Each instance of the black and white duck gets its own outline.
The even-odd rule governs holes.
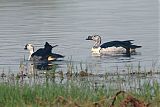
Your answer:
[[[52,48],[56,47],[57,46],[59,45],[51,46],[47,41],[44,46],[44,48],[41,48],[36,51],[34,51],[34,46],[31,44],[30,43],[25,45],[25,49],[24,47],[25,50],[29,50],[29,54],[30,52],[28,60],[35,61],[53,61],[58,59],[59,58],[64,58],[64,56],[59,54],[53,53],[52,52]]]
[[[132,54],[130,53],[134,53],[136,52],[136,48],[141,48],[141,46],[135,45],[133,45],[132,41],[135,41],[133,40],[117,41],[112,41],[101,44],[101,37],[98,35],[91,35],[93,36],[89,36],[85,39],[87,40],[91,40],[95,42],[95,43],[91,50],[93,54],[100,54],[98,55],[105,54],[126,54],[124,55],[129,56]]]

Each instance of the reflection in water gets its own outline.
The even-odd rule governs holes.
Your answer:
[[[73,73],[70,75],[67,74],[69,73],[63,73],[62,71],[56,72],[48,71],[45,73],[35,72],[35,67],[31,64],[28,63],[28,70],[33,71],[32,73],[34,74],[36,73],[36,75],[34,75],[20,76],[18,81],[17,82],[19,81],[22,85],[26,83],[26,82],[30,84],[31,85],[47,83],[58,83],[63,84],[69,82],[75,83],[80,85],[81,84],[86,83],[90,85],[92,87],[96,89],[96,88],[101,87],[105,88],[106,87],[114,87],[115,90],[119,89],[124,90],[141,90],[141,89],[146,82],[151,83],[151,82],[157,80],[159,83],[159,72],[156,73],[152,72],[132,72],[128,73],[124,72],[124,74],[118,73],[120,72],[114,73],[98,74],[94,74],[90,73],[87,71],[82,71],[78,73]],[[15,79],[14,75],[12,79],[15,80]],[[11,78],[6,77],[6,78],[11,79]],[[1,80],[4,81],[6,80]]]
[[[37,74],[37,71],[48,70],[54,69],[53,68],[57,65],[52,63],[53,62],[48,62],[40,61],[42,62],[38,61],[38,62],[33,61],[35,62],[31,61],[21,61],[20,66],[20,70],[21,74],[25,75],[30,74]]]
[[[32,64],[35,69],[42,70],[51,70],[54,65],[55,64],[53,64],[50,62],[45,62],[41,63],[34,63]]]
[[[132,58],[130,57],[127,57],[129,56],[124,53],[119,53],[109,52],[101,54],[97,53],[91,52],[91,55],[94,57],[103,57],[116,58],[122,58],[120,57],[126,58],[127,61],[127,58],[129,58],[132,63]],[[132,52],[131,54],[132,56],[135,55],[141,55],[141,52]]]

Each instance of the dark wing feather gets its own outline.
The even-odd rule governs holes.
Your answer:
[[[110,41],[112,42],[107,42],[101,45],[100,47],[103,48],[113,47],[113,46],[117,47],[121,47],[128,48],[126,47],[132,44],[128,41],[123,41],[125,42],[121,41]]]
[[[42,48],[40,49],[39,49],[31,55],[33,56],[31,57],[36,56],[42,56],[42,57],[46,55],[46,51]]]
[[[42,49],[39,49],[30,56],[35,60],[35,59],[38,60],[47,60],[49,55],[50,54],[52,54],[50,52],[45,50],[46,49],[40,48]]]
[[[50,56],[54,58],[64,58],[64,56],[59,54],[53,53],[51,53],[47,56]]]
[[[130,48],[132,49],[141,48],[143,46],[131,45]]]
[[[130,42],[134,40],[127,40],[125,41],[115,41],[107,42],[101,45],[100,47],[102,48],[106,48],[114,46],[117,47],[122,47],[126,49],[132,48],[131,49],[139,48],[142,46],[132,45],[133,43]]]
[[[126,43],[129,44],[134,44],[131,42],[135,40],[124,40],[126,41],[121,41]]]

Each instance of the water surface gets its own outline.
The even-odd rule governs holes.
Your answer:
[[[131,64],[132,66],[137,67],[140,61],[142,68],[150,68],[153,66],[153,62],[157,61],[159,56],[159,51],[158,23],[158,1],[154,0],[153,1],[149,0],[111,0],[54,0],[12,0],[2,0],[0,3],[0,44],[1,42],[0,51],[0,71],[6,71],[10,70],[15,72],[19,72],[19,64],[22,59],[28,59],[28,51],[23,50],[26,43],[33,43],[36,49],[43,47],[44,43],[47,41],[53,45],[58,44],[58,47],[54,48],[54,52],[62,54],[66,56],[61,64],[65,69],[66,65],[65,62],[71,59],[77,64],[81,62],[91,64],[93,71],[102,73],[107,72],[113,72],[116,68],[121,69],[127,64]],[[102,38],[102,42],[105,42],[113,40],[126,40],[131,39],[135,40],[135,44],[143,46],[142,48],[137,50],[140,54],[131,56],[130,58],[124,57],[113,57],[109,56],[97,57],[92,56],[90,50],[94,42],[85,41],[86,37],[93,34],[99,34]]]

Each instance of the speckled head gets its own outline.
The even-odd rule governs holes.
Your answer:
[[[85,39],[87,40],[91,40],[95,42],[94,46],[92,47],[97,48],[100,46],[101,42],[101,37],[98,35],[91,35],[93,36],[89,36]]]
[[[26,44],[24,48],[25,50],[34,51],[34,46],[33,45],[29,43],[30,44]]]

